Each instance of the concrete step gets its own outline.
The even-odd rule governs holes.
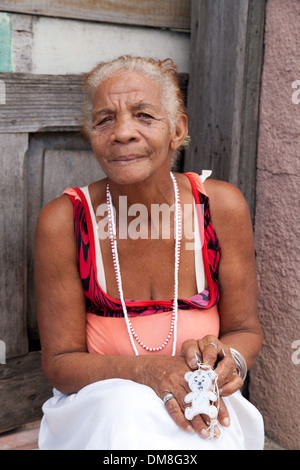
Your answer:
[[[267,436],[265,438],[265,445],[264,450],[286,450],[286,449],[276,442],[271,438]]]
[[[30,423],[16,430],[0,434],[0,450],[38,450],[38,437],[40,422],[39,422]]]

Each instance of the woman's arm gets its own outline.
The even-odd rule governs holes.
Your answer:
[[[255,267],[255,254],[252,224],[247,204],[241,192],[235,187],[228,183],[212,180],[206,182],[205,186],[210,199],[211,215],[213,224],[220,242],[222,252],[219,267],[219,280],[221,288],[221,295],[219,303],[220,321],[220,340],[225,344],[239,351],[245,358],[248,369],[251,368],[260,350],[263,337],[257,314],[257,289]]]
[[[74,232],[73,206],[67,196],[63,196],[47,204],[41,211],[38,218],[35,236],[35,282],[37,298],[37,310],[42,352],[42,361],[43,369],[47,378],[54,387],[67,394],[76,392],[88,384],[104,379],[116,377],[134,379],[138,372],[137,362],[134,357],[117,357],[89,354],[86,345],[86,301],[80,277],[78,272],[76,246]]]
[[[230,352],[230,348],[237,349],[243,356],[249,369],[251,368],[260,350],[263,337],[257,314],[257,293],[253,231],[248,207],[242,193],[235,187],[222,181],[207,180],[205,187],[209,197],[212,221],[221,245],[221,259],[219,265],[219,279],[221,290],[220,300],[218,305],[220,317],[220,338],[209,336],[195,340],[187,341],[183,346],[183,353],[188,364],[192,365],[195,351],[199,353],[203,362],[213,367],[218,359],[220,360],[216,368],[221,396],[227,396],[233,393],[241,387],[243,382],[236,371],[235,364]],[[222,424],[229,425],[229,415],[223,401],[221,400],[218,418]]]

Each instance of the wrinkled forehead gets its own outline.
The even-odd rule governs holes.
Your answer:
[[[144,74],[137,72],[124,71],[120,70],[112,76],[107,78],[98,85],[95,91],[93,99],[93,105],[94,109],[104,106],[121,105],[119,104],[136,105],[146,103],[154,107],[159,108],[163,107],[162,98],[162,84],[157,80],[155,80]]]

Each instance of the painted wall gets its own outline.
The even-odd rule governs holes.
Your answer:
[[[178,67],[178,72],[189,72],[189,56],[190,34],[162,29],[128,26],[35,16],[0,12],[0,72],[24,72],[38,74],[76,74],[88,71],[101,61],[109,60],[124,54],[147,56],[164,59],[170,57],[174,60]]]
[[[13,70],[12,57],[12,23],[11,19],[12,15],[8,13],[0,13],[0,72],[9,72]]]
[[[299,242],[300,228],[300,62],[300,0],[269,0],[267,4],[265,39],[265,55],[263,68],[257,170],[257,192],[255,233],[259,294],[259,313],[265,337],[261,354],[251,375],[250,397],[263,414],[267,433],[287,449],[300,449],[300,297],[300,246]]]
[[[89,70],[99,62],[107,60],[126,54],[146,56],[161,58],[174,57],[181,72],[187,72],[189,68],[188,60],[189,56],[189,35],[187,34],[149,28],[121,26],[70,20],[46,18],[41,18],[33,25],[33,46],[32,51],[33,73],[78,73]]]

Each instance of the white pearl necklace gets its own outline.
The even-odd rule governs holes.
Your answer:
[[[123,293],[122,284],[119,261],[117,248],[116,231],[115,219],[113,215],[113,205],[108,182],[106,188],[106,196],[108,209],[109,229],[110,238],[113,261],[118,289],[122,306],[124,316],[131,344],[136,355],[139,355],[134,340],[144,349],[151,352],[158,352],[163,350],[168,344],[173,334],[172,356],[174,356],[176,352],[178,313],[178,275],[180,254],[181,236],[181,210],[180,205],[179,192],[176,179],[172,173],[170,174],[173,183],[175,198],[175,211],[174,213],[175,225],[174,229],[175,233],[175,252],[174,295],[172,316],[170,329],[167,337],[159,347],[151,347],[144,344],[135,331],[128,315]]]

